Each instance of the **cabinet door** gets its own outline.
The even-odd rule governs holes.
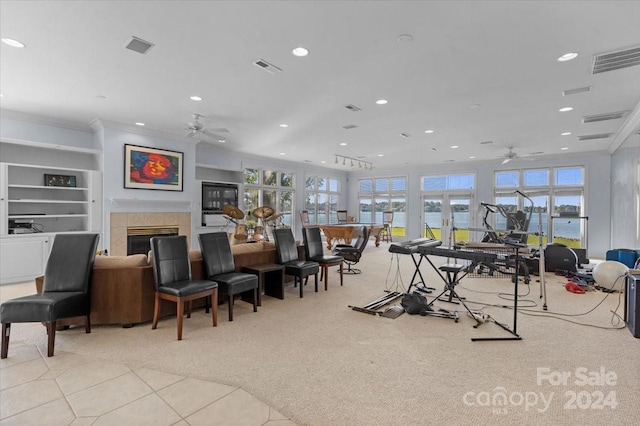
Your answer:
[[[49,236],[46,236],[7,238],[0,240],[0,246],[2,254],[0,257],[0,284],[20,282],[32,280],[36,277],[44,274],[45,269],[50,250]]]
[[[89,209],[89,229],[91,232],[102,233],[103,217],[103,202],[102,179],[102,173],[97,171],[90,172],[89,181],[89,200],[90,204]]]

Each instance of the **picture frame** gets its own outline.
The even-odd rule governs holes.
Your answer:
[[[76,180],[76,176],[72,175],[44,174],[44,186],[53,187],[76,187],[77,185]]]
[[[183,191],[183,161],[184,153],[176,151],[124,144],[124,188],[172,191]]]

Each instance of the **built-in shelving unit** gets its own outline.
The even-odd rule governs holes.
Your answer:
[[[0,284],[30,280],[44,272],[50,249],[56,234],[74,232],[102,232],[102,174],[100,170],[100,150],[2,138],[2,161],[0,165],[0,249],[2,253],[0,265]],[[62,180],[44,176],[66,176]]]

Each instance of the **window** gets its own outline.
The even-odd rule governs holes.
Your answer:
[[[475,186],[475,174],[471,173],[429,176],[422,176],[421,181],[422,222],[421,226],[424,230],[422,236],[435,238],[452,243],[456,240],[469,240],[469,229],[474,223],[474,218],[471,214],[471,206],[474,198]]]
[[[304,209],[308,210],[310,223],[320,224],[337,223],[337,216],[336,212],[339,205],[340,196],[338,179],[324,176],[308,176],[305,182],[305,198]]]
[[[246,168],[244,174],[244,204],[246,220],[251,221],[256,219],[251,214],[257,207],[270,207],[277,213],[282,212],[281,220],[284,225],[293,226],[292,206],[294,205],[295,188],[295,174],[287,171],[278,171],[255,168]]]
[[[433,176],[426,176],[422,178],[422,191],[437,191],[460,190],[470,190],[474,189],[475,174],[455,174],[457,175]]]
[[[525,215],[527,232],[534,232],[543,231],[543,244],[547,244],[549,235],[553,235],[553,242],[557,242],[576,248],[583,246],[586,241],[586,224],[578,218],[585,215],[584,196],[584,183],[585,169],[581,166],[568,167],[499,171],[495,173],[495,184],[494,201],[496,205],[500,206],[507,217],[501,213],[495,214],[492,220],[488,220],[496,230],[510,229],[510,216],[520,211]],[[528,235],[527,244],[535,245],[539,244],[539,235]],[[513,192],[517,190],[521,192],[527,196],[525,197]]]
[[[359,202],[358,221],[362,223],[383,223],[383,212],[389,210],[394,212],[392,227],[391,231],[394,236],[406,236],[406,199],[407,177],[381,177],[372,179],[363,179],[359,180],[359,189],[358,198]]]

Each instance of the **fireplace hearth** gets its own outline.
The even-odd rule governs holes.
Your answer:
[[[123,256],[134,253],[147,254],[150,249],[149,240],[153,235],[185,235],[190,242],[191,238],[191,212],[111,212],[110,217],[110,225],[109,253],[113,256]]]
[[[178,235],[179,231],[179,227],[127,227],[127,255],[140,254],[147,254],[150,250],[150,238],[156,236],[169,236]]]

